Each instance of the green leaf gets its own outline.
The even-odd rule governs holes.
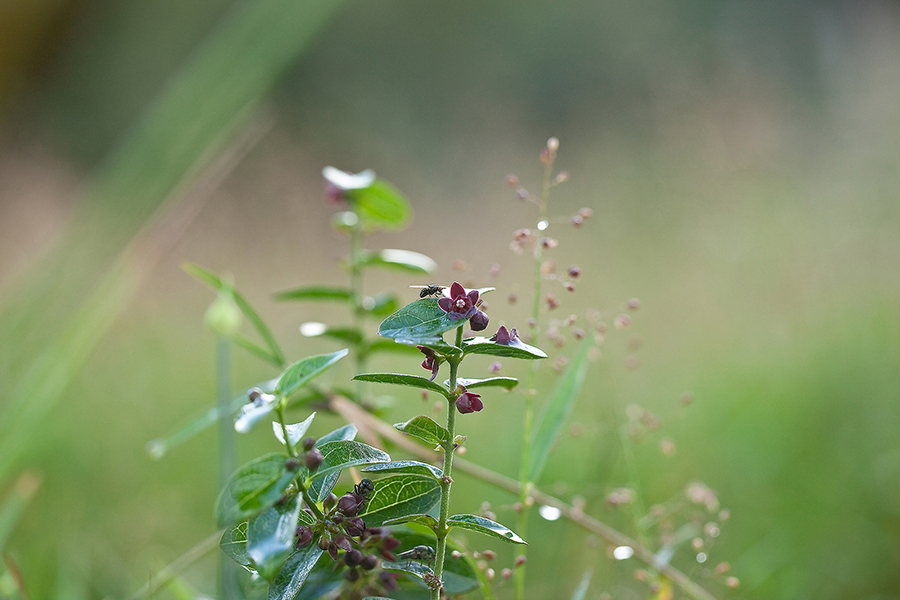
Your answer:
[[[272,356],[277,362],[278,366],[283,366],[285,362],[284,355],[271,332],[262,319],[244,298],[228,283],[212,272],[192,263],[186,263],[183,267],[185,271],[210,285],[218,290],[230,290],[236,303],[244,315],[257,331],[269,347]]]
[[[547,355],[540,349],[525,343],[517,339],[511,342],[507,345],[496,343],[485,337],[476,337],[463,340],[463,355],[476,354],[488,355],[506,358],[528,359],[530,360],[547,358]]]
[[[367,467],[362,471],[367,472],[390,473],[412,473],[427,476],[439,480],[443,475],[442,470],[433,465],[421,462],[410,460],[398,460],[374,465]]]
[[[376,179],[370,186],[356,190],[346,190],[351,200],[363,226],[369,229],[379,228],[388,229],[396,229],[404,227],[408,223],[411,213],[408,202],[394,187],[384,180]]]
[[[292,424],[286,424],[285,428],[288,434],[288,442],[293,449],[301,441],[312,422],[316,414],[314,411],[309,417],[300,423]],[[274,435],[280,443],[285,444],[284,433],[280,423],[272,421]]]
[[[273,300],[280,301],[328,301],[347,302],[353,300],[353,294],[351,290],[345,288],[324,286],[305,286],[276,293]]]
[[[220,547],[223,552],[236,563],[246,567],[252,567],[252,561],[247,551],[247,522],[242,522],[234,526],[226,528],[220,541]]]
[[[449,399],[452,393],[446,388],[426,378],[413,375],[390,373],[369,373],[357,375],[352,380],[381,383],[418,388],[440,393]]]
[[[582,343],[577,353],[570,362],[562,376],[558,379],[536,423],[531,437],[530,450],[530,462],[528,472],[529,481],[534,482],[538,479],[553,445],[582,387],[589,363],[588,356],[593,342],[589,335]]]
[[[405,574],[424,580],[434,575],[432,568],[424,563],[412,560],[397,561],[399,562],[382,561],[382,568],[386,571]]]
[[[258,514],[272,506],[281,498],[296,476],[284,468],[286,459],[285,454],[271,453],[253,460],[238,469],[229,479],[218,498],[216,513],[216,519],[219,526],[224,526]]]
[[[336,484],[340,476],[340,472],[338,471],[330,474],[323,478],[318,478],[313,480],[308,491],[311,498],[315,501],[320,502],[324,500],[332,490]],[[353,440],[357,433],[357,429],[353,424],[348,424],[320,437],[317,441],[316,447],[320,447],[323,444],[334,441]]]
[[[278,396],[269,395],[268,399],[260,396],[258,405],[256,402],[247,402],[241,406],[236,417],[234,425],[235,430],[239,433],[247,433],[268,414],[274,410],[279,403]]]
[[[278,573],[279,569],[293,548],[295,535],[300,509],[300,504],[296,496],[292,496],[284,506],[276,505],[250,520],[246,530],[246,551],[260,575],[266,579],[270,580]]]
[[[285,370],[280,377],[275,391],[276,395],[288,396],[333,365],[348,354],[349,349],[343,349],[333,353],[310,356],[294,363]]]
[[[397,310],[400,306],[398,297],[393,292],[383,292],[371,297],[367,297],[362,300],[362,308],[367,312],[369,316],[383,318]]]
[[[385,249],[377,252],[365,251],[362,256],[360,263],[364,266],[378,266],[413,274],[430,274],[437,270],[437,263],[428,256],[413,251],[394,249]]]
[[[403,307],[383,321],[379,328],[379,334],[384,337],[391,338],[398,342],[413,345],[426,345],[430,342],[436,342],[440,340],[443,333],[465,324],[465,321],[451,321],[446,314],[438,305],[438,300],[431,298],[424,298],[411,303]]]
[[[243,405],[247,404],[249,391],[256,387],[267,393],[272,393],[277,383],[277,378],[257,384],[232,399],[230,404],[224,410],[217,406],[207,410],[171,435],[165,438],[157,438],[149,441],[145,446],[148,455],[155,460],[159,460],[171,449],[191,439],[212,426],[220,420],[229,416],[240,409]]]
[[[430,444],[441,445],[443,446],[450,443],[450,435],[448,430],[438,424],[428,416],[420,415],[404,423],[393,424],[394,428],[403,433],[417,437]]]
[[[449,596],[466,593],[473,590],[479,586],[479,581],[477,573],[477,567],[472,559],[464,554],[458,559],[452,559],[452,550],[465,550],[448,538],[446,555],[444,563],[442,576],[445,593]],[[435,546],[435,536],[416,532],[404,527],[399,527],[391,534],[401,541],[401,546],[395,552],[407,550],[419,545]]]
[[[473,389],[481,387],[502,387],[509,390],[516,386],[519,382],[516,378],[508,377],[493,377],[484,379],[472,379],[458,378],[457,383],[469,389]],[[444,382],[445,387],[449,385],[449,379]]]
[[[411,522],[419,523],[420,524],[433,529],[439,525],[439,521],[434,517],[428,514],[413,514],[384,521],[381,525],[388,526],[400,525]]]
[[[268,600],[294,600],[321,555],[323,551],[315,543],[295,553],[289,557],[275,577],[269,589]]]
[[[375,339],[364,346],[362,352],[366,355],[378,352],[387,352],[398,353],[413,356],[422,356],[420,352],[415,346],[399,343],[389,339]]]
[[[448,526],[474,531],[498,538],[508,542],[528,545],[525,541],[515,533],[501,524],[480,516],[468,514],[462,514],[449,517],[447,521]]]
[[[278,368],[282,368],[284,364],[283,360],[276,356],[271,351],[239,333],[236,333],[230,337],[232,342],[254,355]]]
[[[395,519],[408,515],[425,514],[435,506],[440,501],[441,493],[441,486],[431,477],[425,477],[418,475],[405,473],[385,477],[375,482],[375,489],[370,499],[365,506],[365,512],[360,515],[368,527],[378,527],[386,520]]]
[[[325,459],[312,477],[317,479],[349,467],[367,464],[390,462],[390,457],[386,452],[360,442],[352,441],[331,441],[317,446]]]

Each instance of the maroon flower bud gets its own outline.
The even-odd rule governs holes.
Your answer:
[[[334,508],[337,503],[337,497],[334,493],[330,493],[323,502],[323,506],[326,511],[330,511]]]
[[[348,518],[345,521],[345,532],[352,537],[360,537],[367,528],[363,519],[358,517]]]
[[[480,395],[468,392],[465,392],[456,399],[456,406],[460,413],[464,414],[481,411],[483,408],[483,404],[480,399]]]
[[[448,318],[452,321],[457,321],[470,318],[479,310],[474,306],[478,303],[479,293],[476,289],[466,292],[462,285],[455,281],[451,286],[450,291],[450,297],[443,297],[438,300],[438,304],[441,309],[448,314]]]
[[[316,443],[316,439],[312,437],[307,437],[302,440],[302,446],[305,451],[309,451],[312,450]]]
[[[360,562],[361,567],[367,570],[372,570],[378,566],[378,558],[374,555],[365,555]]]
[[[470,326],[473,331],[479,331],[483,330],[487,327],[489,320],[488,315],[484,312],[479,310],[471,317],[469,322]]]
[[[425,346],[416,346],[426,357],[421,366],[427,370],[431,370],[432,374],[430,380],[433,381],[438,373],[440,365],[444,360],[436,354],[432,349]]]
[[[583,219],[584,218],[579,215],[575,215],[570,218],[570,224],[575,227],[581,227],[583,224]]]
[[[506,178],[506,184],[513,188],[518,187],[519,183],[519,179],[516,175],[512,174],[508,174]]]
[[[503,345],[508,345],[518,339],[517,331],[514,327],[511,331],[507,330],[505,326],[501,326],[495,335],[490,338],[490,340]]]
[[[363,497],[353,493],[347,493],[338,500],[337,506],[337,510],[349,517],[355,517],[365,501]]]
[[[357,581],[360,577],[360,574],[358,570],[352,568],[345,571],[344,576],[348,581],[353,582]],[[345,556],[345,562],[346,560],[346,554]],[[354,566],[353,564],[349,566]]]
[[[396,562],[396,558],[393,553],[390,552],[386,550],[383,549],[379,551],[379,553],[383,560],[385,560],[391,562]]]
[[[327,551],[332,560],[337,561],[339,557],[338,547],[333,541],[327,547]]]
[[[352,567],[359,565],[362,559],[363,555],[359,550],[355,549],[350,549],[344,556],[344,561],[347,566]]]
[[[397,539],[389,536],[384,539],[382,543],[382,547],[384,550],[391,551],[398,547],[402,543]]]
[[[285,469],[291,472],[295,471],[300,465],[300,461],[294,457],[289,457],[285,462]]]
[[[348,537],[344,536],[339,536],[334,539],[334,543],[338,548],[343,550],[348,551],[352,550],[352,546],[350,542]]]
[[[297,539],[296,546],[298,549],[310,545],[313,539],[313,533],[308,527],[302,526],[298,526],[296,530]]]
[[[580,267],[573,265],[568,268],[567,272],[569,276],[570,277],[574,279],[578,278],[580,276],[581,272],[581,271]]]
[[[593,214],[593,210],[589,208],[584,208],[580,209],[578,214],[585,220],[590,218]]]
[[[313,472],[317,470],[325,458],[317,448],[314,448],[305,454],[304,461],[306,468]]]
[[[344,520],[344,515],[339,512],[335,512],[331,517],[332,521],[336,524],[341,524]]]
[[[382,571],[379,575],[379,579],[381,584],[386,591],[393,591],[399,589],[399,585],[397,582],[398,574],[393,573],[386,571]]]
[[[330,539],[325,535],[321,535],[318,540],[318,547],[323,550],[327,550],[330,544]]]

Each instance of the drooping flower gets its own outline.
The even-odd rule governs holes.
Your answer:
[[[430,380],[433,381],[438,373],[440,365],[444,360],[436,354],[432,349],[425,346],[416,346],[426,357],[421,366],[426,369],[431,370],[432,374]]]
[[[460,413],[464,414],[481,411],[483,408],[483,404],[480,399],[480,395],[468,392],[465,392],[456,399],[456,406]]]
[[[476,289],[466,292],[462,285],[455,281],[450,289],[450,297],[439,298],[438,303],[439,307],[448,314],[448,318],[452,321],[458,321],[464,319],[469,319],[475,315],[478,310],[476,306],[479,297],[479,293]]]
[[[518,335],[516,330],[514,327],[511,331],[507,330],[505,326],[501,326],[495,335],[490,338],[490,340],[503,345],[508,345],[518,339]]]

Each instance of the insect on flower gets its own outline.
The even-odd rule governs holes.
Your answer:
[[[446,286],[441,286],[434,284],[430,284],[428,285],[418,285],[408,286],[412,289],[420,289],[419,298],[435,297],[439,297],[443,296],[443,292],[446,288]]]

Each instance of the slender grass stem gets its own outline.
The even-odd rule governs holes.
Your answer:
[[[217,407],[220,412],[228,411],[232,400],[231,343],[224,335],[218,335],[216,346],[216,373]],[[219,489],[223,489],[231,474],[234,470],[234,427],[230,419],[219,419]],[[225,600],[236,600],[239,596],[235,577],[237,570],[235,564],[220,553],[219,557],[219,571],[222,596]]]
[[[362,263],[363,257],[362,239],[363,235],[360,222],[356,222],[351,231],[350,266],[350,280],[352,296],[352,304],[354,328],[362,335],[365,315],[363,306],[364,296]],[[356,373],[366,373],[366,360],[361,347],[362,341],[353,342],[353,351]],[[357,381],[357,401],[361,402],[365,399],[367,390],[366,383],[362,381]]]

